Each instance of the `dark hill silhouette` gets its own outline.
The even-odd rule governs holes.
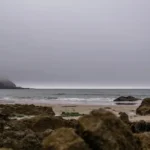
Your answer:
[[[16,83],[11,82],[13,81],[7,80],[1,80],[0,78],[0,89],[23,89],[22,87],[18,87],[14,84]]]

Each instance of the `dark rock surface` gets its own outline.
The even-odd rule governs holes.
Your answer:
[[[9,115],[10,116],[25,115],[49,115],[54,116],[55,114],[53,110],[52,111],[52,107],[46,107],[31,105],[22,105],[18,104],[12,105],[8,105],[0,104],[0,110],[1,114]]]
[[[0,146],[3,147],[8,148],[12,148],[14,150],[41,150],[41,142],[38,136],[33,131],[27,130],[25,131],[8,131],[1,133],[0,138],[1,136]]]
[[[80,118],[79,121],[80,126],[78,130],[78,131],[80,135],[90,146],[93,150],[140,150],[141,148],[140,141],[133,136],[131,131],[128,127],[127,125],[126,125],[118,118],[113,114],[109,112],[102,109],[98,109],[100,110],[96,110],[92,111],[89,115],[86,115]]]
[[[13,150],[10,148],[0,148],[0,150]]]
[[[125,112],[121,112],[119,113],[120,117],[120,118],[124,123],[129,124],[130,124],[129,117],[128,116]]]
[[[134,135],[136,136],[140,139],[142,146],[142,150],[150,150],[150,133],[148,132],[144,132],[146,133],[136,134]]]
[[[137,133],[150,132],[150,122],[145,122],[144,120],[140,120],[142,121],[134,122],[131,124],[131,129],[133,133]]]
[[[48,129],[50,129],[54,130],[62,127],[75,128],[76,128],[77,124],[78,126],[78,121],[76,120],[66,120],[61,117],[53,116],[38,116],[40,117],[36,117],[31,119],[33,123],[32,122],[32,126],[31,129],[36,132],[43,132]]]
[[[134,97],[130,96],[124,97],[126,96],[122,96],[118,98],[113,101],[118,102],[130,101],[131,102],[139,100],[140,99],[138,99]]]
[[[150,115],[150,98],[145,98],[142,102],[140,106],[137,108],[136,113],[140,115]]]

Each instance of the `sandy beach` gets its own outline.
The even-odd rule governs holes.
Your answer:
[[[60,116],[62,113],[63,112],[78,112],[80,114],[89,114],[92,110],[101,108],[105,108],[104,109],[109,111],[113,113],[118,117],[120,112],[124,112],[128,115],[131,122],[143,120],[146,121],[150,121],[150,116],[141,116],[136,114],[136,109],[137,109],[139,105],[109,105],[105,106],[101,105],[66,105],[68,104],[64,105],[59,105],[60,104],[56,105],[48,105],[52,107],[56,115],[56,116]],[[79,117],[74,116],[76,117],[70,116],[72,117],[63,117],[66,119],[78,119]],[[39,105],[42,106],[44,105]]]

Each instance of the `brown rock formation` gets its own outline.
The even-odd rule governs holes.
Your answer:
[[[96,110],[92,111],[89,115],[86,115],[80,118],[79,121],[80,126],[79,129],[79,133],[84,140],[88,143],[93,150],[140,150],[141,148],[140,143],[132,134],[129,128],[118,118],[113,114],[109,112],[102,109],[98,109],[100,110]]]
[[[140,115],[149,115],[150,113],[150,98],[145,98],[147,99],[144,99],[139,107],[137,108],[136,113]]]
[[[43,149],[46,150],[90,150],[88,146],[81,137],[80,137],[75,133],[74,129],[68,128],[61,128],[55,131],[50,135],[43,140]]]

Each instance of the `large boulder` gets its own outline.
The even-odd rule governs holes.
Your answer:
[[[126,96],[122,96],[118,98],[113,101],[118,102],[130,101],[131,102],[139,100],[140,99],[138,99],[134,97],[130,96],[124,97]]]
[[[43,149],[46,150],[90,150],[88,146],[81,137],[80,137],[75,133],[74,129],[70,128],[61,128],[59,129],[58,129],[51,134],[43,140]]]
[[[140,106],[137,108],[136,113],[140,115],[149,115],[150,113],[150,98],[145,98],[142,102]]]
[[[98,109],[100,110],[96,110],[92,111],[89,115],[82,116],[84,117],[79,118],[79,123],[78,134],[90,145],[91,149],[96,150],[140,150],[141,146],[139,141],[138,140],[138,139],[133,136],[131,131],[126,124],[125,124],[118,118],[113,114],[103,109]]]

